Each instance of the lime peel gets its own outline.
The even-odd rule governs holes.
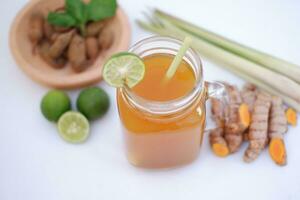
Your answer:
[[[76,103],[78,111],[79,111],[89,120],[93,120],[97,119],[101,117],[108,111],[110,103],[108,94],[102,89],[98,87],[91,87],[85,89],[81,91],[77,99]]]
[[[145,65],[143,61],[140,57],[135,54],[127,52],[122,52],[114,55],[110,58],[108,60],[105,64],[103,68],[103,77],[106,82],[110,85],[117,88],[126,86],[125,85],[125,84],[130,88],[134,87],[137,84],[144,78],[145,70]]]
[[[40,106],[40,108],[44,117],[50,121],[55,122],[57,122],[60,117],[61,116],[66,112],[70,110],[71,110],[71,101],[69,97],[65,92],[57,90],[51,90],[43,97]]]

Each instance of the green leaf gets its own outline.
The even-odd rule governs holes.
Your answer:
[[[50,12],[47,19],[50,24],[63,27],[71,27],[76,25],[76,20],[70,15],[66,13],[62,13]]]
[[[86,24],[88,20],[88,4],[84,4],[83,7],[83,16],[84,20],[83,23]]]
[[[117,4],[116,0],[91,0],[91,1],[87,6],[87,12],[88,20],[95,21],[101,20],[106,18],[114,16],[116,12]]]
[[[79,22],[81,23],[85,22],[84,9],[85,4],[80,0],[66,0],[66,12],[69,14]]]

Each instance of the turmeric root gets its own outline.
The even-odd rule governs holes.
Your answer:
[[[265,93],[259,92],[258,91],[256,102],[255,100],[252,116],[252,120],[249,129],[249,145],[244,155],[244,161],[247,162],[251,162],[255,160],[259,155],[266,145],[268,140],[268,125],[269,113],[271,105],[271,96]]]
[[[68,45],[69,45],[74,33],[74,31],[68,31],[70,32],[63,33],[58,35],[55,39],[55,40],[51,46],[49,50],[49,54],[51,58],[56,59],[61,56],[66,49],[67,49]]]
[[[229,149],[226,142],[224,138],[224,125],[225,121],[224,110],[224,106],[222,102],[218,100],[213,98],[211,102],[212,104],[211,108],[214,121],[215,121],[217,127],[214,129],[210,131],[209,139],[212,149],[215,154],[216,155],[220,157],[227,157],[225,156],[229,155]]]
[[[83,71],[86,67],[87,65],[85,64],[87,60],[86,55],[86,51],[85,42],[84,38],[77,34],[72,38],[72,40],[68,49],[68,58],[70,62],[73,69],[77,72]]]
[[[246,131],[243,135],[243,141],[249,141],[249,133],[247,132]]]
[[[288,124],[293,125],[291,126],[296,126],[297,124],[297,113],[294,109],[290,108],[288,108],[285,113],[285,114]]]
[[[242,143],[243,139],[243,132],[248,128],[250,121],[250,117],[248,107],[246,104],[242,103],[242,99],[240,93],[236,87],[231,85],[225,84],[227,93],[228,93],[229,99],[229,103],[226,109],[226,117],[227,119],[225,125],[225,139],[227,142],[231,154],[237,151],[240,147]]]
[[[225,140],[223,137],[224,133],[224,130],[222,128],[218,127],[210,131],[210,141],[211,147],[215,155],[219,156],[220,157],[225,157],[229,155],[229,149]]]
[[[287,130],[287,121],[282,103],[282,100],[278,97],[272,97],[272,103],[270,115],[269,126],[269,132],[268,132],[270,140],[271,140],[269,146],[269,153],[272,159],[276,164],[281,165],[285,165],[286,163],[286,152],[284,143],[283,139],[283,135]]]
[[[248,83],[246,84],[245,84],[241,92],[242,99],[245,104],[247,104],[249,110],[250,116],[250,120],[248,121],[251,121],[251,115],[253,111],[254,104],[256,99],[257,91],[256,86],[252,84]],[[243,134],[243,139],[244,141],[248,141],[249,139],[249,132],[247,131],[246,130]]]
[[[250,117],[249,108],[247,104],[243,103],[239,106],[239,116],[240,124],[242,131],[242,132],[248,128],[250,124]]]
[[[277,164],[281,166],[287,165],[286,164],[286,154],[285,145],[283,140],[278,138],[273,138],[275,139],[272,139],[269,145],[269,153],[273,161]]]
[[[251,84],[245,84],[245,85],[242,90],[241,93],[242,99],[244,103],[248,105],[249,111],[251,113],[252,113],[254,105],[256,98],[256,89],[255,85]]]

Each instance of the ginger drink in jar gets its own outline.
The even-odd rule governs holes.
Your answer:
[[[134,87],[130,89],[126,87],[117,89],[117,96],[118,108],[126,145],[126,153],[129,161],[134,165],[139,167],[154,168],[163,168],[174,167],[186,164],[191,162],[197,158],[201,145],[203,137],[205,125],[205,102],[209,95],[223,88],[209,87],[205,87],[202,74],[202,65],[199,57],[195,51],[189,49],[181,62],[174,75],[170,80],[166,81],[165,78],[166,73],[180,47],[181,42],[172,38],[162,37],[151,37],[140,42],[131,48],[131,52],[135,53],[143,59],[145,66],[145,74],[143,80]],[[217,83],[209,83],[205,85],[216,86]]]

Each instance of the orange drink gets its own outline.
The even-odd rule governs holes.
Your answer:
[[[168,101],[176,99],[184,96],[188,94],[193,88],[196,82],[194,73],[192,69],[187,62],[183,60],[180,64],[175,74],[170,81],[165,81],[164,79],[167,71],[170,65],[174,58],[174,55],[166,54],[154,54],[143,58],[146,68],[145,75],[142,81],[132,89],[134,93],[141,97],[149,100],[158,101]]]
[[[144,79],[134,87],[130,89],[125,87],[117,89],[117,97],[118,107],[126,144],[127,157],[132,164],[140,167],[153,168],[166,168],[186,164],[192,161],[197,157],[202,142],[205,124],[205,103],[207,96],[207,90],[204,84],[202,73],[202,67],[201,62],[197,54],[191,49],[188,50],[172,79],[166,80],[165,75],[181,43],[175,39],[160,37],[151,37],[135,45],[131,50],[131,52],[138,54],[143,60],[146,67]]]

